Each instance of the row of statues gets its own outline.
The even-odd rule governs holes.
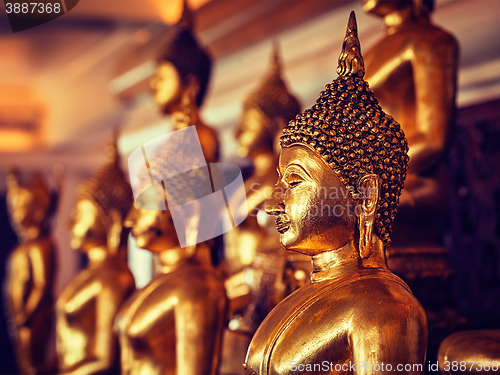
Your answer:
[[[26,183],[14,172],[8,178],[9,213],[21,243],[10,255],[5,291],[20,372],[24,374],[46,373],[44,353],[54,315],[59,373],[72,374],[214,374],[284,374],[321,369],[324,373],[423,373],[428,334],[426,312],[406,283],[386,266],[386,249],[392,243],[401,254],[422,254],[441,246],[437,240],[445,212],[443,193],[442,155],[452,123],[456,84],[457,45],[454,39],[429,21],[433,1],[411,0],[395,2],[381,0],[363,2],[366,10],[385,18],[389,34],[363,58],[353,11],[350,16],[337,68],[338,77],[325,87],[312,107],[301,113],[299,103],[282,79],[281,64],[276,48],[269,73],[257,90],[247,98],[237,134],[240,156],[253,160],[253,174],[245,183],[247,198],[241,207],[250,213],[243,223],[225,235],[224,262],[214,266],[212,259],[218,245],[214,238],[182,246],[180,239],[198,235],[195,227],[186,225],[180,234],[169,206],[178,199],[166,182],[145,188],[140,198],[146,201],[162,200],[166,210],[148,209],[134,198],[128,179],[122,170],[116,145],[110,149],[109,162],[78,188],[70,225],[71,247],[87,253],[88,265],[66,287],[55,302],[52,293],[56,259],[47,224],[51,195],[39,176]],[[219,159],[219,143],[216,132],[202,121],[199,112],[208,84],[212,62],[193,34],[191,17],[186,6],[181,21],[171,29],[170,41],[159,56],[156,74],[151,81],[154,99],[163,114],[172,116],[176,131],[194,125],[207,164]],[[138,291],[127,265],[127,243],[130,232],[138,246],[155,254],[154,278]],[[181,162],[179,149],[171,142],[158,151],[141,173],[144,181],[161,179],[162,168]],[[202,187],[188,184],[182,187],[185,196],[196,196]],[[449,339],[446,351],[460,359],[467,347],[452,351]],[[497,333],[480,336],[498,341]]]

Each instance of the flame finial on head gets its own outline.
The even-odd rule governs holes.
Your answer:
[[[273,50],[271,63],[271,67],[270,71],[272,75],[273,74],[277,76],[281,76],[281,60],[280,56],[279,45],[277,41],[273,41]]]
[[[344,40],[342,47],[342,51],[339,57],[339,61],[337,69],[338,76],[355,75],[362,78],[365,74],[364,63],[361,53],[360,43],[358,38],[356,18],[353,10],[350,15]]]
[[[271,120],[266,125],[273,136],[277,135],[282,129],[279,122],[275,121],[281,117],[285,124],[296,116],[300,111],[300,105],[297,99],[289,91],[287,86],[282,77],[282,66],[278,42],[274,42],[269,72],[265,77],[258,89],[250,94],[244,101],[244,110],[255,108],[261,111]]]
[[[193,14],[190,8],[189,8],[187,0],[183,0],[183,8],[180,20],[179,20],[175,26],[176,28],[183,29],[187,29],[192,30],[194,25],[194,19]]]
[[[113,136],[113,140],[108,147],[108,159],[106,164],[100,168],[94,176],[81,183],[76,190],[76,195],[77,199],[87,199],[93,201],[98,209],[99,216],[108,231],[113,222],[112,215],[112,211],[116,211],[123,219],[128,212],[133,202],[132,191],[128,180],[120,167],[120,157],[117,146],[118,131],[114,131]]]

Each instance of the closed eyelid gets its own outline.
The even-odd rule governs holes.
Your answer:
[[[292,164],[288,165],[286,170],[282,178],[284,177],[288,178],[290,175],[294,174],[304,179],[308,178],[312,179],[311,175],[301,166],[297,164]]]

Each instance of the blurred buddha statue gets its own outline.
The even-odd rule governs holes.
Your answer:
[[[235,334],[226,333],[224,340],[224,353],[222,370],[226,373],[241,373],[245,354],[252,335],[268,313],[288,292],[287,287],[295,284],[286,282],[286,273],[287,252],[279,243],[279,234],[276,229],[274,221],[264,211],[264,202],[269,198],[276,180],[276,168],[278,164],[277,141],[282,130],[288,122],[300,113],[300,106],[297,100],[288,90],[281,73],[281,64],[277,47],[275,44],[270,71],[257,90],[249,95],[244,102],[243,113],[236,135],[239,145],[239,155],[250,159],[254,165],[253,174],[245,183],[247,194],[246,201],[242,203],[242,208],[250,213],[243,223],[226,234],[226,252],[227,270],[230,276],[226,283],[226,288],[231,301],[231,314],[236,316],[228,325]]]
[[[441,247],[443,230],[446,223],[448,202],[447,180],[443,157],[454,119],[458,55],[458,46],[455,38],[430,22],[430,15],[434,4],[434,0],[362,0],[365,11],[384,18],[388,34],[365,55],[366,78],[380,102],[381,107],[392,115],[401,125],[408,139],[410,159],[408,173],[398,208],[398,216],[394,225],[393,248],[391,252],[401,249],[433,256],[436,261],[411,267],[407,258],[392,268],[392,259],[389,258],[391,269],[401,274],[409,274],[410,279],[416,271],[430,275],[436,271],[441,275],[448,267],[439,260],[447,254]]]
[[[154,99],[160,111],[165,115],[172,115],[175,129],[183,128],[195,124],[207,162],[212,163],[219,159],[219,144],[216,132],[210,127],[203,123],[200,117],[199,110],[202,104],[208,87],[211,71],[212,61],[207,51],[200,46],[194,34],[193,29],[192,15],[187,5],[187,1],[184,1],[184,7],[181,19],[170,31],[168,40],[158,57],[156,73],[151,80],[151,84]]]
[[[187,150],[192,151],[193,145],[183,138],[177,144],[172,141],[175,135],[152,156],[148,157],[148,168],[144,168],[133,191],[141,191],[127,217],[125,225],[132,228],[132,235],[136,238],[137,246],[157,255],[157,271],[150,283],[133,295],[121,310],[117,324],[120,336],[122,374],[215,374],[218,369],[222,335],[227,319],[227,300],[223,283],[211,262],[209,245],[205,242],[197,243],[200,220],[207,220],[200,216],[200,200],[192,198],[204,195],[205,188],[211,186],[208,170],[192,170],[183,175],[174,173],[172,178],[165,178],[166,173],[185,163],[189,156],[181,152]],[[174,216],[171,210],[186,202],[193,211],[185,217]],[[189,177],[195,177],[196,183],[188,183]],[[163,182],[151,184],[152,180]],[[185,241],[189,245],[180,247]]]
[[[202,121],[199,111],[206,94],[210,79],[212,64],[211,58],[207,51],[200,46],[193,29],[193,15],[187,4],[187,0],[184,0],[184,6],[182,16],[178,23],[171,28],[166,44],[158,55],[156,72],[150,81],[154,100],[162,114],[172,116],[174,124],[174,129],[182,129],[193,124],[196,128],[205,157],[206,163],[216,163],[219,158],[219,143],[216,131]],[[223,246],[222,236],[211,242],[211,255],[213,259],[218,258]],[[154,255],[154,273],[160,267],[158,257]]]
[[[474,331],[469,331],[457,332],[447,337],[441,344],[438,354],[438,361],[439,369],[442,374],[474,374],[494,372],[498,371],[500,364],[500,330],[478,330]]]
[[[4,294],[6,301],[6,312],[15,349],[18,367],[20,374],[34,374],[46,371],[45,356],[54,315],[53,297],[54,275],[56,271],[56,251],[49,235],[48,219],[51,203],[50,193],[41,175],[36,174],[28,181],[22,181],[18,172],[14,171],[7,176],[7,206],[12,226],[18,237],[19,245],[12,251],[7,262],[7,275],[4,284]]]
[[[279,245],[279,235],[273,220],[264,211],[264,202],[269,198],[276,180],[276,169],[278,162],[279,135],[288,122],[301,112],[298,100],[289,92],[281,75],[281,64],[276,46],[275,45],[270,71],[258,89],[247,97],[244,103],[242,117],[236,135],[239,144],[238,155],[251,159],[254,167],[252,176],[245,182],[247,193],[247,201],[242,203],[250,213],[243,223],[230,232],[226,255],[230,274],[238,273],[226,285],[242,290],[235,280],[241,279],[250,289],[251,301],[237,327],[232,321],[233,328],[252,335],[267,314],[284,295],[286,287],[283,283],[287,252]],[[227,290],[230,295],[233,291]]]
[[[311,256],[314,269],[309,282],[287,297],[272,310],[257,330],[249,347],[245,364],[247,374],[289,374],[297,371],[354,374],[389,373],[388,365],[399,374],[422,374],[427,338],[426,316],[420,304],[403,281],[388,270],[383,249],[390,244],[391,227],[406,174],[408,159],[405,135],[396,121],[383,112],[367,83],[363,80],[364,70],[354,13],[351,13],[338,67],[339,77],[326,87],[314,105],[289,123],[282,135],[277,184],[266,208],[268,213],[275,216],[281,244],[287,249]],[[411,370],[396,367],[400,364],[410,364]]]
[[[119,372],[119,362],[118,339],[112,330],[116,314],[124,301],[135,289],[134,279],[127,265],[126,254],[128,231],[123,226],[123,221],[133,201],[131,189],[119,165],[119,158],[115,144],[112,148],[111,161],[99,170],[95,176],[81,184],[76,191],[77,198],[70,225],[71,239],[71,246],[86,253],[88,257],[88,266],[77,275],[65,288],[57,300],[57,350],[60,372],[66,374],[110,374]]]

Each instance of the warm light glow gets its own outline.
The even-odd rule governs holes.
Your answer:
[[[0,152],[22,152],[27,151],[31,149],[38,144],[36,137],[31,134],[26,133],[17,131],[6,131],[4,130],[0,132]]]
[[[184,0],[171,0],[167,2],[163,0],[149,0],[156,9],[161,18],[163,22],[167,24],[172,25],[176,23],[180,20],[182,13]],[[211,0],[188,0],[188,5],[193,11],[199,8],[203,5],[209,2]]]
[[[42,144],[44,130],[42,125],[44,116],[44,109],[31,89],[24,86],[2,86],[0,89],[0,152],[24,152]]]

